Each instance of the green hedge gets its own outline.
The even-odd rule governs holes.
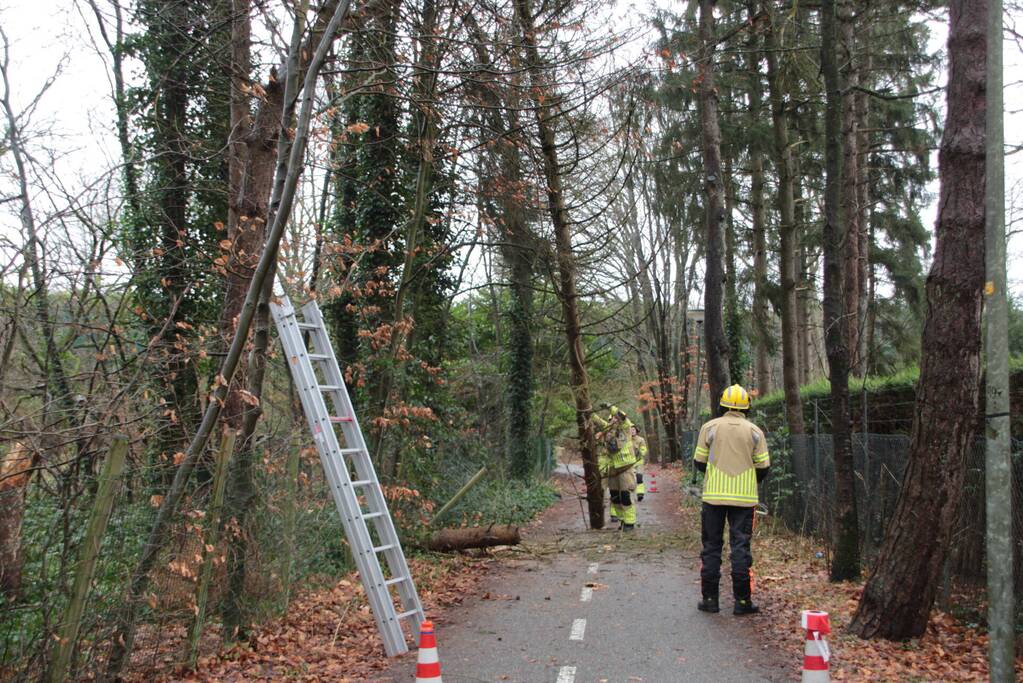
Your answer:
[[[861,414],[863,403],[863,392],[866,388],[868,429],[874,433],[909,433],[912,420],[912,409],[919,377],[919,366],[911,366],[891,375],[868,377],[864,379],[850,378],[851,415],[854,429],[862,428]],[[777,429],[785,424],[784,403],[784,392],[778,389],[754,401],[751,415],[770,429]],[[815,416],[815,401],[821,412],[830,410],[830,384],[826,377],[799,387],[806,425],[810,430]],[[1011,397],[1014,426],[1021,419],[1018,412],[1023,403],[1023,355],[1010,358]]]

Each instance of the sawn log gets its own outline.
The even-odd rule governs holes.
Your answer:
[[[520,543],[521,539],[518,527],[509,525],[492,525],[484,527],[456,528],[447,528],[439,530],[431,535],[427,545],[430,550],[443,552],[476,548],[483,548],[504,545],[516,545]]]

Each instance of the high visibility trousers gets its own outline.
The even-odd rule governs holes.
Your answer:
[[[728,526],[733,594],[736,599],[749,599],[751,591],[750,572],[753,562],[750,546],[753,529],[755,508],[703,503],[701,513],[701,531],[703,547],[701,554],[701,577],[705,593],[709,590],[715,593],[719,582],[722,556],[724,528],[727,520]]]
[[[611,489],[610,492],[612,516],[616,517],[626,524],[636,524],[637,516],[634,494],[627,490],[619,490]]]
[[[636,485],[635,475],[631,467],[621,472],[608,477],[608,485],[611,504],[612,517],[616,517],[626,524],[635,524],[637,518],[634,492]]]

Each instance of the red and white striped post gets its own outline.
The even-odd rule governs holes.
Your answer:
[[[820,683],[830,681],[829,669],[830,651],[825,636],[830,634],[830,623],[828,613],[814,610],[804,610],[801,614],[801,626],[806,632],[802,678],[803,683]]]
[[[420,626],[420,635],[415,683],[442,683],[441,670],[432,621],[423,621]]]

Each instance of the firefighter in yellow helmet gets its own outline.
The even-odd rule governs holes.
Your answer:
[[[636,481],[634,469],[636,458],[631,436],[632,424],[624,412],[611,405],[609,418],[605,419],[596,414],[591,417],[602,429],[600,437],[600,452],[598,458],[598,466],[602,475],[607,482],[611,504],[611,517],[621,520],[621,530],[626,531],[634,530],[636,523],[635,491]]]
[[[644,474],[645,462],[648,452],[647,440],[639,434],[638,426],[633,425],[631,430],[633,447],[637,461],[634,469],[636,480],[636,487],[635,492],[637,501],[643,501],[645,494]]]
[[[747,419],[746,413],[750,406],[749,393],[739,385],[733,385],[724,390],[719,404],[728,411],[722,416],[708,421],[701,429],[694,455],[695,468],[705,473],[702,501],[701,520],[702,536],[701,569],[702,599],[698,605],[699,611],[719,612],[719,585],[725,523],[728,523],[734,609],[733,615],[755,614],[760,609],[752,601],[750,572],[753,560],[750,549],[755,509],[758,503],[758,485],[767,475],[770,463],[766,439],[762,430]]]

